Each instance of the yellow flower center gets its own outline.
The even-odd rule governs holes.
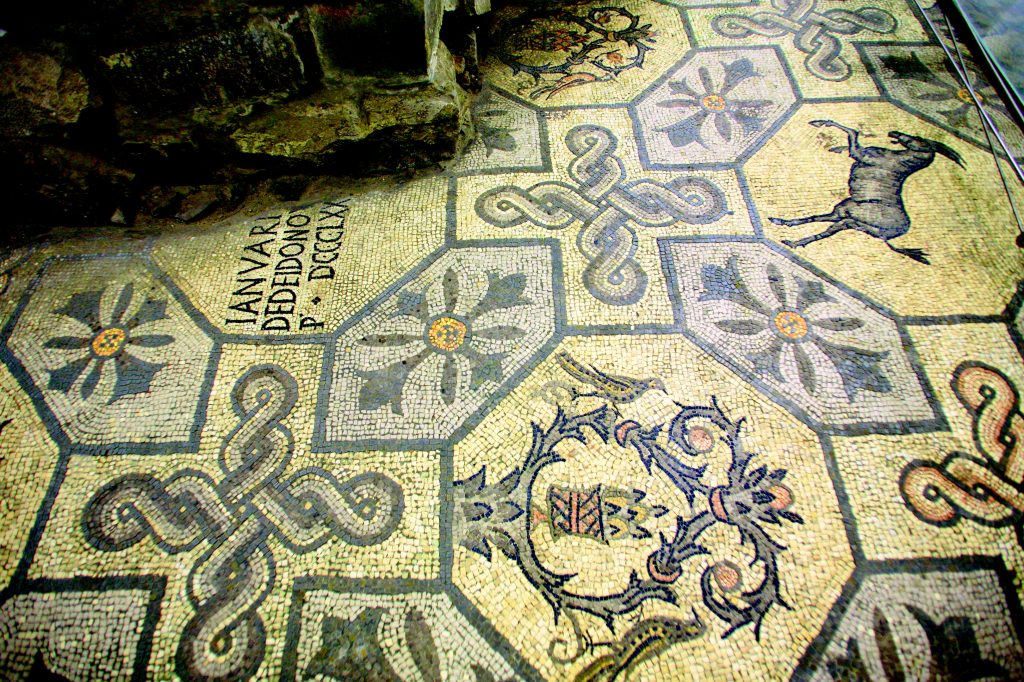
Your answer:
[[[463,322],[454,318],[445,316],[437,319],[431,324],[428,333],[429,342],[436,349],[449,352],[456,350],[464,343],[467,333],[467,327]]]
[[[969,90],[965,88],[962,88],[957,91],[956,96],[962,101],[969,104],[973,104],[974,101]],[[975,93],[975,94],[980,102],[984,101],[983,97],[979,93]]]
[[[723,111],[726,107],[726,101],[722,96],[715,94],[706,95],[702,100],[702,104],[704,108],[710,111]]]
[[[791,311],[781,311],[775,315],[773,322],[776,328],[781,335],[788,339],[797,340],[803,338],[808,332],[808,324],[804,317],[798,313]]]
[[[101,331],[93,340],[91,344],[92,349],[95,354],[100,357],[109,357],[121,350],[127,338],[127,335],[124,329],[113,327]]]

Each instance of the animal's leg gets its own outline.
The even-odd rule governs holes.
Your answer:
[[[930,264],[927,254],[924,250],[915,248],[901,248],[893,246],[887,239],[884,243],[893,251],[901,255],[906,256],[914,260],[923,264]]]
[[[828,228],[821,233],[797,240],[782,240],[782,243],[792,248],[802,247],[817,241],[827,238],[847,229],[858,229],[856,221],[849,219],[843,219],[834,223]]]
[[[791,227],[816,222],[834,222],[840,219],[834,208],[829,214],[823,214],[791,219],[785,219],[770,217],[769,220],[773,224],[787,227]]]

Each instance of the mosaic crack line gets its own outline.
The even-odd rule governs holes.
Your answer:
[[[108,482],[89,501],[82,512],[82,528],[88,543],[101,552],[121,552],[148,538],[170,555],[188,551],[205,542],[210,545],[188,573],[188,597],[195,613],[181,633],[176,659],[178,674],[187,679],[248,679],[263,661],[266,635],[258,609],[275,584],[275,561],[269,538],[277,539],[289,551],[300,554],[313,551],[334,537],[356,546],[383,543],[397,527],[405,505],[401,488],[390,478],[375,472],[361,473],[341,482],[325,470],[313,467],[302,469],[284,481],[280,477],[293,456],[294,442],[290,431],[281,422],[291,411],[299,395],[296,380],[284,369],[275,365],[258,365],[245,372],[232,389],[232,403],[240,422],[224,440],[218,461],[224,476],[219,483],[201,471],[183,468],[163,481],[149,474],[128,474]]]
[[[792,227],[817,222],[831,222],[831,226],[820,233],[796,240],[783,240],[784,244],[793,248],[803,247],[851,228],[878,239],[894,252],[926,265],[930,263],[926,252],[917,248],[903,248],[892,245],[891,241],[908,233],[912,224],[903,203],[902,193],[907,178],[931,165],[938,153],[965,169],[964,161],[957,152],[943,143],[897,131],[889,131],[889,140],[903,148],[863,147],[859,141],[860,132],[830,120],[809,121],[811,126],[836,128],[848,136],[848,144],[830,149],[837,153],[847,152],[854,161],[848,183],[850,196],[835,205],[830,213],[791,219],[769,218],[772,223],[786,227]]]
[[[716,16],[711,23],[713,30],[725,37],[736,39],[758,36],[773,38],[791,34],[794,48],[807,55],[804,60],[805,67],[813,76],[830,81],[843,81],[850,77],[852,69],[847,60],[841,56],[843,44],[839,36],[855,36],[865,31],[887,35],[897,29],[897,21],[888,11],[875,7],[862,7],[855,10],[833,9],[817,11],[817,0],[771,0],[775,11],[760,11],[750,15],[726,14]]]
[[[764,524],[803,523],[802,517],[792,509],[795,495],[783,482],[788,470],[749,467],[755,455],[744,448],[741,437],[743,419],[731,421],[713,397],[709,405],[681,406],[670,422],[644,426],[633,420],[620,421],[610,402],[581,414],[573,414],[577,403],[559,407],[550,425],[532,424],[532,443],[523,462],[495,483],[487,483],[486,464],[469,478],[455,482],[455,541],[489,561],[495,561],[494,547],[515,564],[552,608],[556,622],[562,613],[583,612],[600,618],[613,632],[617,619],[632,613],[649,599],[676,605],[678,599],[672,587],[682,576],[688,560],[711,553],[701,542],[702,535],[718,523],[734,527],[743,545],[754,548],[749,570],[759,582],[743,592],[744,571],[730,561],[718,561],[704,570],[699,580],[704,605],[727,626],[723,638],[748,625],[759,640],[764,618],[774,606],[788,607],[780,591],[778,556],[786,549],[764,529]],[[684,496],[691,508],[689,513],[679,513],[673,538],[661,535],[659,547],[650,553],[641,572],[631,568],[625,589],[604,595],[579,594],[569,586],[574,575],[554,573],[541,563],[531,535],[533,525],[546,518],[556,532],[608,543],[617,538],[651,536],[641,521],[664,515],[668,510],[644,503],[644,491],[626,492],[600,486],[584,490],[553,487],[548,490],[549,509],[545,515],[532,488],[543,468],[566,460],[556,451],[562,441],[573,440],[585,445],[595,438],[602,443],[613,442],[639,458],[649,475],[665,476]],[[730,460],[726,485],[712,486],[704,481],[707,465],[692,466],[684,462],[709,451],[718,437],[729,446]]]
[[[524,189],[509,184],[486,191],[476,200],[475,210],[482,219],[499,228],[511,228],[528,223],[550,230],[561,230],[580,223],[576,246],[588,263],[582,276],[584,286],[597,300],[610,305],[621,306],[634,304],[642,298],[647,289],[648,275],[634,257],[637,246],[637,227],[667,227],[681,221],[701,225],[715,222],[728,213],[725,196],[721,189],[705,178],[679,176],[665,184],[644,179],[627,182],[623,162],[614,154],[619,141],[610,130],[593,124],[573,127],[566,135],[565,144],[575,157],[566,170],[576,186],[560,181],[545,181]]]

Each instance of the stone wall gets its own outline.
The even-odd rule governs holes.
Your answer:
[[[0,14],[0,166],[9,181],[0,191],[15,224],[96,224],[133,221],[136,215],[175,216],[186,221],[233,204],[266,180],[286,198],[301,191],[304,177],[323,174],[363,175],[429,166],[452,156],[471,128],[467,100],[477,81],[475,24],[489,8],[486,0],[338,0],[329,4],[265,3],[258,0],[63,0],[2,7]]]

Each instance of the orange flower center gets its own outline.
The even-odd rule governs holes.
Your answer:
[[[437,319],[431,324],[428,333],[429,342],[436,349],[449,352],[456,350],[464,343],[467,333],[467,327],[463,322],[454,318],[445,316]]]
[[[95,354],[100,357],[109,357],[121,350],[127,338],[127,334],[124,329],[113,327],[101,331],[93,340],[91,344],[92,349]]]
[[[956,96],[962,101],[969,104],[973,104],[974,101],[969,90],[965,88],[962,88],[957,91]],[[984,101],[983,97],[978,93],[974,93],[980,102]]]
[[[702,104],[704,108],[710,111],[723,111],[726,106],[726,101],[722,96],[715,94],[706,95],[702,100]]]
[[[806,320],[803,316],[796,312],[790,311],[781,311],[775,315],[773,322],[776,328],[780,334],[786,338],[793,340],[798,340],[804,337],[808,332],[808,325]]]

